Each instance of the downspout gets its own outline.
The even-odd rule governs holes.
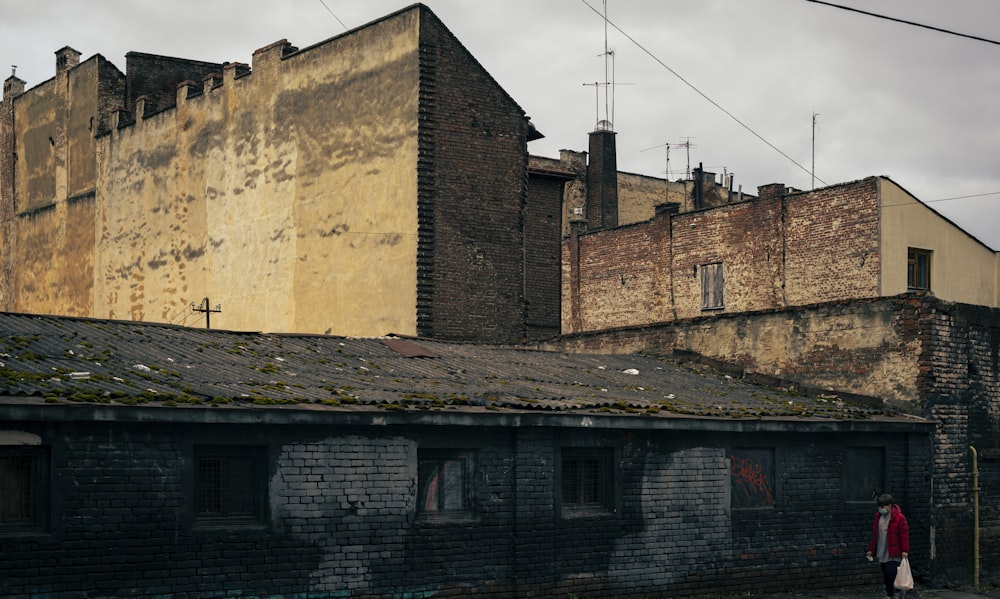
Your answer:
[[[976,448],[970,445],[970,449],[972,453],[972,464],[973,484],[972,488],[973,498],[973,584],[975,589],[979,591],[980,561],[980,541],[979,514],[979,485],[978,454]]]

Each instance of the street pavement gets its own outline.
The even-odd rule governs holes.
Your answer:
[[[884,595],[881,586],[841,589],[815,590],[786,593],[763,593],[749,592],[741,594],[711,595],[700,596],[699,599],[882,599]],[[904,599],[1000,599],[1000,587],[990,586],[983,586],[978,591],[971,588],[963,589],[943,589],[919,588],[907,592]]]

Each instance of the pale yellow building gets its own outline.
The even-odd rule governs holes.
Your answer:
[[[302,50],[283,40],[253,52],[252,64],[199,62],[132,52],[124,74],[99,54],[81,63],[79,51],[67,47],[57,52],[56,77],[29,89],[15,76],[7,80],[0,109],[2,265],[0,310],[174,323],[234,329],[363,335],[401,334],[486,341],[518,341],[530,335],[526,306],[538,289],[524,279],[533,259],[558,262],[558,233],[553,233],[548,257],[525,251],[525,205],[527,201],[527,142],[538,135],[519,106],[426,6],[415,5]],[[552,288],[547,294],[558,301],[558,280],[537,282]],[[539,324],[535,313],[532,324],[558,331],[558,320]]]
[[[913,196],[891,179],[881,177],[880,194],[880,240],[882,267],[880,275],[880,295],[891,296],[915,289],[927,290],[943,300],[1000,308],[1000,254],[989,247]]]

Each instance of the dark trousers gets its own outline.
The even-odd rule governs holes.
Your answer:
[[[894,597],[896,590],[894,586],[894,583],[900,561],[890,560],[880,564],[882,571],[885,588],[886,597]]]

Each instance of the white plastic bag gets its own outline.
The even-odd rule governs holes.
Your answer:
[[[894,583],[894,587],[899,590],[912,590],[914,585],[913,579],[909,563],[907,558],[903,558],[897,569],[897,572]]]

